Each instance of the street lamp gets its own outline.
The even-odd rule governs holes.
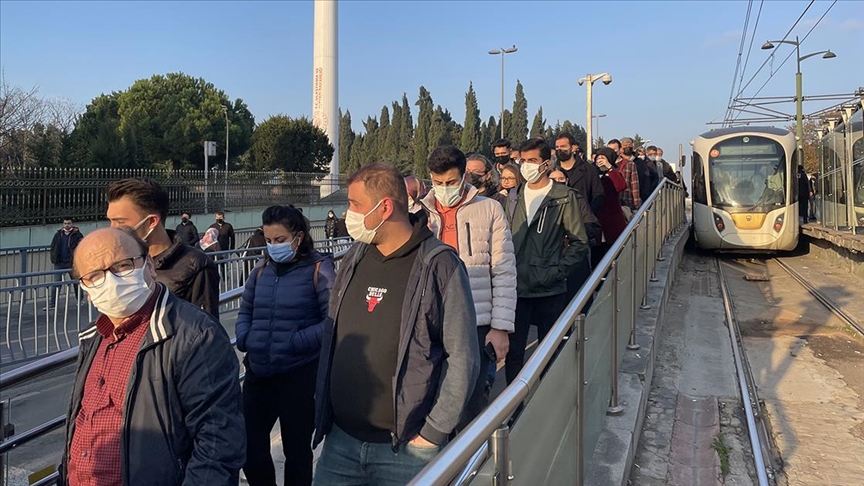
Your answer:
[[[593,155],[592,120],[593,122],[592,109],[592,88],[595,81],[600,80],[606,85],[611,84],[612,78],[610,74],[606,73],[602,73],[597,75],[593,75],[589,74],[585,77],[578,80],[578,85],[581,86],[587,82],[587,87],[586,91],[587,99],[587,123],[586,132],[588,144],[587,151],[587,160],[591,160]]]
[[[605,114],[601,114],[597,115],[592,115],[592,119],[596,119],[597,132],[598,140],[600,136],[599,125],[599,119],[608,116]],[[587,141],[589,145],[593,145],[593,141],[589,138]]]
[[[501,55],[501,107],[500,116],[501,134],[501,138],[504,138],[504,126],[503,122],[504,106],[504,56],[507,54],[517,52],[517,48],[514,44],[511,48],[504,49],[504,48],[493,50],[487,51],[491,55]]]
[[[222,110],[225,117],[226,123],[226,146],[225,165],[224,186],[223,190],[224,194],[223,199],[223,211],[227,205],[227,196],[228,175],[229,147],[229,128],[228,107],[222,105]]]
[[[794,45],[796,49],[797,70],[796,75],[796,132],[798,164],[804,166],[803,153],[803,108],[802,75],[800,65],[802,60],[821,54],[823,59],[828,59],[835,58],[836,54],[828,50],[811,53],[804,56],[800,56],[800,42],[797,35],[795,41],[787,40],[783,40],[767,41],[762,47],[763,50],[769,50],[775,47],[774,43],[780,43]]]

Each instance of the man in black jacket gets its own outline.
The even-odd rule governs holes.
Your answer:
[[[213,317],[171,294],[158,280],[145,243],[130,229],[107,228],[94,231],[81,242],[74,270],[81,286],[101,314],[93,325],[79,334],[79,357],[66,424],[66,438],[60,473],[61,484],[107,484],[132,486],[237,485],[240,466],[245,462],[246,439],[238,374],[238,361],[224,329]]]
[[[197,228],[191,220],[189,212],[183,212],[181,215],[181,223],[177,226],[175,231],[184,243],[190,246],[197,246],[199,242],[199,237]]]
[[[215,222],[208,227],[212,228],[216,228],[219,232],[218,240],[221,250],[231,250],[235,248],[235,234],[233,226],[224,220],[224,212],[218,211],[215,216]]]
[[[578,154],[578,144],[573,136],[562,132],[555,141],[556,154],[559,166],[566,176],[569,187],[576,189],[589,205],[593,213],[599,212],[605,200],[605,193],[601,183],[599,173],[595,165],[586,163]]]
[[[62,228],[55,233],[50,248],[50,258],[55,270],[71,270],[73,262],[74,253],[78,245],[83,238],[83,235],[78,228],[74,226],[71,218],[64,218],[62,224]],[[55,275],[55,281],[62,281],[66,274],[64,273],[59,273]],[[52,289],[50,293],[53,306],[57,293]],[[76,285],[75,292],[77,297],[78,293],[78,289]]]
[[[166,230],[164,224],[169,208],[169,200],[167,192],[153,180],[146,178],[131,178],[112,183],[107,190],[108,207],[107,216],[112,227],[132,227],[141,238],[149,243],[149,254],[153,258],[158,281],[180,297],[205,310],[218,319],[219,315],[219,273],[215,263],[198,248],[189,246],[173,231]]]

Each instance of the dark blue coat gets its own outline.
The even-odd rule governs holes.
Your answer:
[[[254,268],[246,284],[236,324],[237,349],[246,353],[246,362],[256,376],[269,376],[287,372],[317,359],[320,353],[323,330],[328,317],[328,305],[331,288],[335,279],[335,267],[331,256],[314,252],[285,265],[278,265],[268,258]],[[316,265],[319,260],[317,292],[313,282]]]

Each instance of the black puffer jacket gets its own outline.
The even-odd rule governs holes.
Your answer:
[[[121,473],[124,486],[179,485],[237,486],[239,470],[245,461],[246,439],[238,374],[238,361],[224,328],[215,320],[169,293],[160,285],[158,299],[149,326],[129,376],[121,430]],[[83,396],[86,378],[103,338],[94,325],[79,334],[80,349],[66,425],[66,439],[60,474],[60,484],[65,485],[69,452]]]
[[[176,228],[176,232],[187,245],[192,246],[197,246],[199,241],[199,236],[197,228],[190,220],[185,223],[178,224]]]
[[[220,278],[217,266],[214,261],[198,248],[189,246],[173,231],[167,230],[168,235],[172,240],[172,245],[153,259],[155,264],[158,281],[166,285],[168,289],[179,297],[201,308],[218,319],[219,315],[219,282]]]

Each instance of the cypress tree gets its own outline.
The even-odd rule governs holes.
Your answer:
[[[539,107],[531,125],[530,136],[532,137],[545,135],[545,128],[546,122],[543,116],[543,111],[542,106]]]
[[[399,152],[398,159],[404,163],[408,170],[414,163],[413,152],[413,144],[414,128],[412,115],[407,96],[404,92],[401,103],[401,112],[402,120],[400,129],[399,144],[398,148]]]
[[[432,129],[432,122],[435,109],[431,95],[425,87],[421,85],[418,99],[415,105],[418,106],[418,121],[414,136],[414,172],[418,177],[423,176],[427,173],[426,164],[429,153],[430,137],[430,132]]]
[[[352,146],[356,137],[351,125],[351,116],[350,111],[346,111],[343,115],[340,108],[339,146],[340,160],[340,171],[343,173],[351,173],[357,170],[359,166],[353,163],[351,158],[352,150]]]
[[[517,80],[517,83],[512,113],[508,127],[509,139],[515,144],[520,143],[526,139],[528,134],[528,109],[527,102],[521,82]]]
[[[478,152],[482,145],[480,112],[477,101],[476,94],[473,88],[473,82],[469,84],[469,90],[465,96],[466,109],[465,120],[460,139],[460,149],[465,153]]]

